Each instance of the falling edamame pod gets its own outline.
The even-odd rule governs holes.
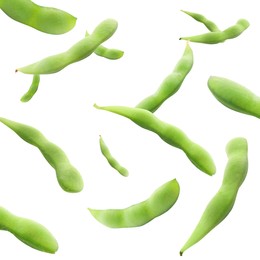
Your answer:
[[[38,223],[32,220],[16,216],[8,211],[4,208],[0,206],[0,229],[3,230],[8,231],[11,233],[24,243],[33,248],[47,253],[55,253],[58,249],[58,244],[56,240],[53,236],[45,227]]]
[[[43,134],[38,130],[30,126],[23,124],[4,118],[0,117],[0,122],[1,122],[16,133],[16,134],[26,142],[38,148],[42,154],[51,166],[55,169],[58,182],[62,189],[68,192],[80,192],[83,188],[84,185],[82,177],[78,171],[70,162],[63,150],[53,143],[47,140]]]
[[[108,209],[104,210],[92,209],[88,208],[90,212],[95,219],[104,225],[111,228],[125,228],[136,227],[141,226],[146,224],[155,218],[161,215],[166,212],[175,204],[177,200],[179,195],[180,189],[179,185],[176,179],[175,179],[168,182],[156,189],[150,197],[146,200],[134,205],[124,209]]]
[[[29,89],[21,98],[20,100],[23,102],[28,102],[35,94],[37,92],[40,81],[40,76],[36,74],[37,75],[33,75],[33,80]]]
[[[169,98],[177,92],[181,86],[182,83],[190,71],[193,65],[193,54],[192,50],[187,42],[185,50],[180,60],[179,60],[172,73],[167,76],[161,84],[157,91],[153,94],[154,95],[149,96],[143,100],[135,107],[140,108],[141,108],[154,112],[160,107],[165,100]]]
[[[80,41],[75,44],[69,49],[66,51],[56,55],[50,56],[30,65],[20,68],[16,70],[22,72],[26,74],[50,74],[55,73],[61,70],[67,66],[73,63],[77,62],[86,58],[94,52],[98,46],[99,46],[105,41],[111,37],[115,32],[117,28],[118,24],[115,20],[111,19],[107,19],[100,23],[95,29],[91,35],[87,36]]]
[[[239,19],[235,25],[231,26],[223,31],[214,31],[199,35],[186,37],[181,37],[180,40],[186,40],[192,42],[202,43],[209,44],[214,44],[221,43],[229,39],[232,39],[237,37],[246,30],[249,26],[249,22],[245,19]]]
[[[118,161],[113,157],[109,149],[103,139],[101,135],[99,139],[100,149],[102,153],[107,160],[109,164],[123,176],[127,177],[129,174],[127,169],[120,165]]]
[[[70,14],[64,11],[55,8],[39,6],[30,0],[0,0],[0,9],[7,15],[14,20],[34,28],[40,31],[50,34],[61,34],[65,33],[69,31],[74,27],[76,22],[76,18]]]
[[[170,145],[183,150],[192,163],[199,169],[209,175],[213,175],[216,170],[215,165],[211,157],[207,151],[197,144],[190,140],[184,132],[178,128],[174,126],[162,121],[149,111],[144,109],[138,108],[134,108],[122,106],[106,106],[102,107],[95,104],[94,106],[98,109],[104,110],[120,115],[129,119],[141,127],[155,133],[164,141]]]
[[[202,216],[190,237],[180,251],[180,255],[189,248],[198,242],[204,237],[213,229],[225,219],[232,209],[236,199],[238,191],[240,187],[244,181],[246,177],[248,169],[248,149],[247,140],[244,138],[234,138],[227,144],[226,148],[226,152],[228,157],[228,161],[226,166],[224,175],[221,187],[216,194],[209,203],[206,208],[202,215]]]
[[[221,77],[211,76],[208,80],[208,86],[211,92],[220,103],[229,108],[235,111],[253,116],[260,118],[260,97],[256,95],[248,89],[241,85],[231,80]]]

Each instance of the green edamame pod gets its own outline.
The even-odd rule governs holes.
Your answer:
[[[158,90],[152,95],[148,97],[143,100],[135,107],[140,108],[141,108],[154,112],[161,106],[163,102],[169,98],[177,92],[181,86],[182,83],[187,75],[190,71],[193,65],[193,53],[187,41],[186,47],[181,59],[179,61],[171,74],[167,76],[161,84]]]
[[[217,26],[213,21],[209,20],[204,16],[200,14],[192,12],[187,12],[189,11],[180,10],[184,13],[188,15],[197,21],[204,24],[207,28],[208,30],[212,32],[217,32],[221,30],[217,27]]]
[[[28,143],[38,148],[42,154],[51,166],[55,169],[58,182],[62,189],[68,192],[80,192],[83,188],[84,184],[81,176],[77,169],[73,166],[71,164],[69,160],[63,150],[56,145],[47,140],[43,134],[38,130],[30,126],[6,119],[1,117],[0,122],[1,122],[12,130],[21,138]]]
[[[146,200],[134,205],[124,209],[108,209],[104,210],[88,209],[95,219],[104,225],[111,228],[125,228],[136,227],[141,226],[146,224],[155,218],[161,215],[166,212],[175,204],[177,200],[179,195],[180,189],[179,185],[176,179],[175,179],[168,182],[156,189],[150,197]]]
[[[95,49],[94,53],[99,56],[109,59],[113,60],[120,59],[124,54],[124,52],[120,50],[116,49],[107,48],[101,45],[100,45]],[[86,30],[85,36],[89,36],[89,34]]]
[[[23,102],[28,102],[35,94],[37,92],[40,81],[40,76],[36,74],[36,75],[33,76],[33,80],[31,85],[28,91],[22,96],[20,100]]]
[[[5,230],[10,232],[20,240],[24,243],[33,248],[44,252],[51,253],[55,253],[58,249],[58,244],[56,240],[53,236],[45,227],[38,223],[32,220],[16,216],[8,211],[2,207],[0,207],[0,229]]]
[[[244,19],[239,19],[236,24],[228,28],[223,31],[216,31],[203,34],[194,36],[185,37],[181,37],[180,40],[186,40],[192,42],[202,43],[209,44],[215,44],[223,42],[229,39],[235,38],[239,36],[242,33],[249,27],[249,23],[248,21]]]
[[[228,161],[225,170],[224,176],[221,187],[216,194],[209,203],[206,208],[202,215],[202,216],[190,237],[180,251],[180,255],[189,248],[198,242],[220,223],[225,219],[232,209],[235,202],[238,191],[240,187],[244,181],[246,177],[248,168],[248,159],[247,155],[248,151],[248,147],[247,142],[245,138],[235,138],[228,143],[226,147],[226,152],[228,157]]]
[[[94,106],[98,109],[105,110],[125,117],[129,119],[141,127],[157,134],[162,140],[171,145],[184,151],[184,152],[193,164],[199,169],[209,175],[213,175],[216,170],[215,165],[209,153],[200,146],[189,139],[183,131],[176,127],[160,120],[154,114],[147,110],[139,108],[134,108],[122,106],[109,106],[101,107],[95,104]]]
[[[107,160],[109,164],[123,176],[127,177],[129,174],[127,169],[120,165],[116,159],[111,154],[109,149],[100,134],[99,142],[100,144],[100,148],[102,153]]]
[[[260,118],[260,97],[256,96],[253,92],[241,85],[235,82],[225,78],[213,76],[211,76],[208,81],[208,86],[211,92],[216,98],[218,101],[227,107],[235,111],[253,116]]]
[[[55,8],[39,6],[30,0],[0,0],[0,7],[4,13],[14,20],[34,28],[40,31],[50,34],[63,34],[69,31],[74,27],[76,22],[76,18],[70,14],[64,11]]]
[[[116,21],[112,19],[107,19],[99,24],[95,29],[91,35],[84,38],[80,41],[75,44],[68,50],[59,54],[51,56],[30,65],[18,69],[16,70],[28,74],[48,74],[55,73],[61,70],[67,66],[71,64],[79,61],[86,58],[94,52],[98,46],[108,39],[114,34],[116,30],[118,25]]]

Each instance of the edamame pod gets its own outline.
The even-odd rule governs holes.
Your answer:
[[[211,92],[216,98],[217,100],[225,106],[235,111],[253,116],[260,118],[260,97],[256,96],[253,92],[241,85],[235,82],[225,78],[213,76],[211,76],[208,81],[208,86]]]
[[[64,11],[55,8],[39,6],[30,0],[0,0],[0,7],[4,13],[14,20],[34,28],[40,31],[50,34],[63,34],[69,31],[74,27],[76,22],[76,18],[70,14]]]
[[[127,169],[120,165],[118,161],[113,157],[109,149],[103,139],[101,135],[99,139],[100,149],[102,153],[107,160],[109,164],[123,176],[127,177],[129,174]]]
[[[72,165],[63,150],[53,143],[46,139],[44,135],[38,130],[30,126],[6,119],[1,117],[0,122],[1,122],[12,130],[21,138],[26,142],[38,148],[42,154],[51,166],[55,169],[58,182],[62,189],[68,192],[80,192],[83,188],[84,184],[81,176],[77,169]]]
[[[177,64],[171,74],[167,76],[161,84],[158,90],[152,95],[148,97],[143,100],[135,107],[140,108],[141,108],[154,112],[161,106],[163,102],[169,98],[177,92],[181,86],[182,83],[187,75],[190,71],[193,65],[193,54],[192,50],[187,42],[185,50],[182,57]]]
[[[235,38],[239,36],[242,33],[249,27],[249,23],[248,21],[244,19],[239,19],[236,24],[228,28],[223,31],[216,31],[203,34],[194,36],[185,37],[181,37],[180,40],[187,40],[193,42],[203,43],[208,44],[215,44],[223,42],[229,39]]]
[[[28,102],[35,94],[37,92],[40,81],[40,76],[36,74],[36,75],[33,76],[33,80],[31,85],[28,91],[22,96],[20,100],[23,102]]]
[[[149,111],[144,109],[138,108],[134,108],[122,106],[109,106],[101,107],[95,104],[94,106],[98,109],[105,110],[125,117],[129,119],[141,127],[155,133],[164,141],[170,145],[183,150],[192,163],[199,169],[209,175],[213,175],[216,170],[215,165],[211,157],[207,151],[197,144],[190,140],[184,132],[178,128],[174,126],[162,121]]]
[[[89,209],[90,212],[95,219],[104,225],[111,228],[125,228],[136,227],[141,226],[146,224],[155,218],[161,215],[166,212],[175,204],[177,200],[179,195],[180,189],[179,185],[176,179],[175,179],[168,182],[156,189],[153,193],[148,199],[144,201],[124,209],[107,209],[105,210]]]
[[[113,35],[116,30],[118,25],[116,21],[112,19],[107,19],[99,24],[95,29],[91,35],[86,37],[72,46],[71,48],[66,51],[56,55],[51,56],[30,65],[18,69],[16,70],[28,74],[48,74],[55,73],[61,70],[67,66],[71,64],[79,61],[86,58],[94,52],[98,46],[108,39]]]
[[[16,216],[8,211],[4,208],[0,206],[0,229],[5,230],[10,232],[20,240],[24,243],[33,248],[44,252],[51,253],[55,253],[58,249],[58,244],[56,240],[53,236],[45,227],[38,223],[32,220]]]
[[[189,248],[198,242],[220,223],[225,219],[232,209],[235,202],[238,191],[240,187],[244,181],[246,177],[248,169],[248,156],[247,158],[248,149],[247,140],[244,138],[235,138],[228,143],[226,147],[226,152],[228,157],[228,161],[225,170],[224,176],[221,187],[216,194],[209,203],[206,208],[202,215],[202,216],[190,237],[180,251],[180,255]]]

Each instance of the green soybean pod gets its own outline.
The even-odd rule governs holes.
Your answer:
[[[100,45],[95,49],[94,53],[99,56],[112,60],[116,60],[121,58],[124,54],[124,51],[118,49],[108,48],[101,45]],[[86,37],[89,36],[89,33],[86,31],[85,35]]]
[[[100,23],[95,29],[91,35],[84,38],[75,44],[69,49],[66,51],[43,59],[37,62],[24,67],[20,68],[16,70],[22,72],[26,74],[48,74],[55,73],[61,70],[67,66],[73,63],[77,62],[86,58],[94,52],[98,46],[111,37],[115,32],[117,28],[118,24],[115,20],[111,19],[107,19]]]
[[[225,106],[235,111],[260,118],[260,97],[257,96],[252,92],[248,89],[238,83],[223,77],[211,76],[208,80],[208,86],[211,92],[216,98],[217,100]]]
[[[0,117],[0,122],[1,122],[16,133],[16,134],[26,142],[38,148],[42,154],[51,166],[55,169],[58,182],[62,189],[68,192],[80,192],[83,188],[84,184],[81,176],[77,169],[72,165],[63,150],[53,143],[46,139],[44,135],[38,130],[30,126],[23,124],[4,118]]]
[[[215,174],[216,168],[214,163],[211,157],[207,151],[203,148],[189,139],[187,135],[183,131],[176,127],[172,125],[162,121],[149,111],[144,109],[138,108],[134,108],[123,106],[104,106],[102,107],[95,104],[94,107],[120,115],[129,119],[141,127],[155,133],[164,141],[170,145],[175,147],[181,149],[195,166],[202,171],[210,175]]]
[[[76,18],[70,14],[64,11],[55,8],[39,6],[30,0],[0,0],[0,7],[4,13],[14,20],[34,28],[40,31],[50,34],[63,34],[69,31],[74,27],[76,22]]]
[[[220,31],[220,30],[216,24],[212,21],[207,19],[206,17],[201,14],[196,13],[182,10],[180,10],[184,13],[188,15],[197,21],[204,24],[208,30],[212,32],[216,32]]]
[[[40,76],[36,74],[37,75],[33,75],[33,79],[30,87],[28,91],[22,96],[20,100],[23,102],[28,102],[35,94],[37,92],[40,81]]]
[[[239,137],[233,139],[227,144],[226,148],[226,152],[228,157],[228,161],[226,166],[224,175],[221,187],[216,194],[212,199],[207,206],[200,219],[197,225],[189,238],[180,251],[180,255],[189,248],[198,242],[204,237],[213,229],[225,219],[232,209],[236,199],[238,191],[240,187],[244,181],[246,177],[248,169],[248,150],[247,139]]]
[[[187,40],[191,42],[195,42],[209,44],[215,44],[223,42],[229,39],[235,38],[239,36],[242,33],[249,27],[249,23],[248,21],[244,19],[239,19],[235,25],[231,26],[223,31],[217,32],[211,32],[199,35],[186,37],[181,37],[180,40]]]
[[[104,141],[101,135],[99,139],[100,149],[102,153],[107,160],[109,164],[123,176],[127,177],[129,174],[127,169],[120,165],[118,161],[114,158],[105,142]]]
[[[101,223],[106,226],[112,228],[127,228],[143,226],[152,220],[168,211],[176,202],[179,196],[180,187],[176,179],[174,179],[164,184],[155,190],[150,197],[146,200],[136,204],[124,209],[109,209],[101,210],[88,208],[88,209],[94,218]]]
[[[177,92],[181,86],[186,76],[187,76],[191,69],[193,65],[193,53],[187,41],[186,47],[182,56],[180,60],[179,60],[172,73],[167,76],[161,84],[157,91],[153,94],[154,95],[149,96],[143,100],[136,106],[137,108],[141,108],[154,112],[163,104],[163,102],[169,98]]]
[[[27,245],[35,249],[48,253],[55,253],[58,249],[58,244],[56,240],[52,234],[42,225],[32,220],[25,218],[20,217],[13,214],[2,207],[0,207],[0,229],[3,230],[8,231],[18,238],[21,241]]]

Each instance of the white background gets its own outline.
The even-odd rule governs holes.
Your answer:
[[[69,12],[78,18],[75,28],[66,34],[57,36],[46,34],[14,21],[1,12],[0,17],[1,45],[0,52],[0,116],[36,127],[49,139],[61,147],[81,173],[85,183],[84,191],[77,194],[66,193],[58,185],[54,171],[36,148],[26,143],[4,125],[0,125],[0,205],[17,215],[32,219],[46,226],[54,235],[59,243],[59,250],[53,255],[34,250],[21,242],[8,232],[0,231],[0,259],[35,259],[40,260],[99,259],[187,259],[256,259],[259,254],[259,237],[260,157],[260,123],[258,119],[229,110],[217,101],[208,90],[207,81],[210,75],[222,76],[238,82],[259,95],[259,22],[258,1],[159,0],[117,0],[97,0],[93,1],[75,0],[36,0],[38,4],[60,8]],[[208,31],[205,27],[180,11],[182,9],[203,14],[223,29],[235,24],[239,18],[248,19],[251,25],[240,37],[215,45],[190,43],[194,53],[194,66],[178,92],[164,103],[156,113],[159,118],[180,128],[193,140],[208,150],[216,162],[217,174],[211,177],[198,170],[188,159],[182,151],[168,145],[153,133],[144,130],[127,119],[114,114],[93,108],[93,104],[134,106],[141,100],[155,91],[166,76],[171,72],[182,55],[185,47],[185,41],[178,41],[179,37],[200,34]],[[224,147],[230,139],[240,136],[247,138],[249,147],[249,168],[248,175],[240,190],[233,210],[223,222],[201,241],[180,257],[179,251],[197,223],[205,207],[220,186],[227,159]],[[39,90],[29,103],[21,103],[20,98],[27,90],[31,83],[31,76],[20,73],[14,73],[15,69],[54,54],[64,51],[83,37],[86,29],[90,32],[105,18],[115,18],[119,24],[117,33],[103,45],[124,50],[125,54],[121,60],[111,61],[94,55],[55,74],[42,76]],[[130,229],[110,229],[97,222],[90,214],[86,208],[124,208],[148,198],[155,188],[176,177],[181,187],[180,199],[168,212],[144,226]],[[100,151],[98,141],[100,133],[118,161],[129,170],[129,177],[124,178],[108,165]]]

